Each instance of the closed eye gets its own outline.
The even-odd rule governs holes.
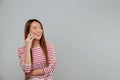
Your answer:
[[[33,29],[38,29],[36,28],[40,29],[44,29],[41,27],[33,26]]]
[[[33,29],[36,29],[38,27],[34,26]]]

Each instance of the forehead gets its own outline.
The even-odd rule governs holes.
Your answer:
[[[35,21],[34,20],[31,24],[31,27],[37,26],[35,27],[41,27],[40,23],[39,23]]]

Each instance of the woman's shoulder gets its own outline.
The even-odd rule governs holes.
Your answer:
[[[18,47],[18,51],[21,52],[23,52],[25,50],[25,46],[21,46],[23,47]]]
[[[47,41],[46,43],[48,47],[51,46],[53,46],[53,42]]]

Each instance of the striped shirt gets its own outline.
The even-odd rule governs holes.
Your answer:
[[[29,78],[34,79],[35,78],[47,80],[53,80],[52,77],[54,71],[56,66],[56,58],[54,50],[54,47],[52,43],[47,42],[48,56],[49,65],[50,66],[46,67],[46,61],[45,54],[43,52],[41,47],[32,48],[31,50],[32,50],[33,63],[33,67],[31,67],[31,64],[26,64],[24,63],[25,51],[25,46],[20,48],[18,48],[18,55],[20,63],[20,65],[22,69],[25,73],[29,73],[31,70],[38,69],[43,69],[45,74],[40,76],[32,76]]]

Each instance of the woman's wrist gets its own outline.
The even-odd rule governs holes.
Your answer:
[[[30,47],[29,46],[25,46],[26,50],[26,51],[30,51]]]

